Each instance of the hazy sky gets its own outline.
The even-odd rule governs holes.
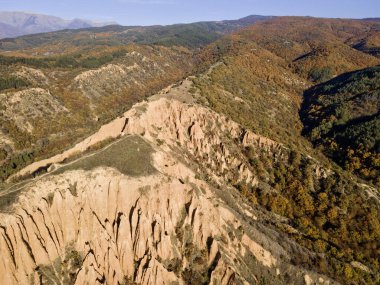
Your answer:
[[[358,18],[369,17],[380,17],[380,0],[54,0],[0,0],[0,10],[7,11],[26,11],[54,15],[69,19],[76,18],[83,18],[104,21],[116,21],[121,24],[128,25],[139,25],[166,24],[207,20],[237,19],[251,14],[268,15],[303,15],[325,17]]]

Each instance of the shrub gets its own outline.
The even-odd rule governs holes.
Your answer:
[[[331,79],[332,75],[332,71],[330,67],[324,67],[322,68],[313,68],[309,73],[309,79],[314,82],[323,82],[328,80]]]
[[[0,90],[11,89],[17,89],[23,87],[29,86],[30,84],[30,83],[20,78],[11,76],[11,77],[0,78]]]

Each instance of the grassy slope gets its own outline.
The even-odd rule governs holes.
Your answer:
[[[125,175],[134,176],[144,176],[153,174],[157,171],[151,164],[151,155],[153,152],[153,148],[140,137],[136,136],[131,136],[129,137],[123,138],[100,150],[86,156],[63,167],[58,169],[54,174],[59,174],[66,171],[78,169],[90,170],[100,166],[110,167],[115,168]]]

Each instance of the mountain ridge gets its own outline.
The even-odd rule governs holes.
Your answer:
[[[167,45],[179,45],[189,47],[201,47],[206,45],[225,35],[256,23],[256,22],[271,18],[271,16],[257,16],[253,15],[237,20],[211,21],[206,21],[182,24],[143,26],[132,26],[110,25],[102,27],[95,27],[78,29],[74,30],[66,29],[54,32],[38,34],[39,35],[27,35],[15,38],[4,39],[0,40],[0,50],[5,50],[9,51],[23,49],[34,48],[46,45],[54,45],[64,41],[72,42],[73,36],[77,45],[86,45],[100,42],[104,45],[121,45],[133,43],[144,44]]]
[[[0,38],[12,38],[25,35],[32,34],[56,31],[60,30],[69,29],[76,29],[94,27],[98,27],[112,24],[116,23],[98,23],[93,21],[80,19],[66,20],[59,17],[42,14],[31,13],[25,12],[16,12],[0,11],[0,23],[3,25],[0,25]]]

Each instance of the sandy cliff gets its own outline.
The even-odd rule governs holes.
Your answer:
[[[229,184],[231,180],[252,183],[260,182],[242,154],[242,148],[250,146],[258,151],[270,152],[279,159],[287,153],[282,145],[243,129],[237,124],[205,107],[168,99],[162,94],[149,101],[138,104],[119,118],[103,127],[95,134],[61,155],[33,164],[21,171],[18,175],[22,175],[50,165],[56,165],[55,170],[24,185],[18,199],[6,213],[0,214],[0,284],[240,284],[310,284],[335,284],[327,278],[291,264],[292,256],[305,250],[274,229],[272,223],[281,223],[281,219],[261,210],[250,207]],[[66,158],[110,137],[116,138],[122,136],[112,144],[68,164],[58,165]]]

